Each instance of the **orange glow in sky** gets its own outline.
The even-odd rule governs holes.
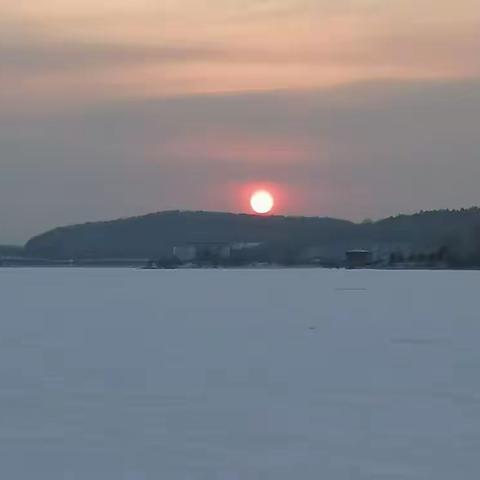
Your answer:
[[[37,0],[30,2],[2,0],[2,52],[6,59],[0,80],[1,100],[17,107],[45,101],[48,106],[129,98],[161,97],[269,90],[307,90],[371,80],[445,79],[471,77],[478,78],[478,62],[471,61],[478,50],[479,0],[392,0],[388,2],[377,0],[283,0],[271,1],[245,0],[181,0],[122,0],[115,2],[97,2],[93,0]]]

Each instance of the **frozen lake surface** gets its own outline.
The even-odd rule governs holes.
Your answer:
[[[405,271],[249,270],[147,271],[123,269],[0,269],[0,474],[6,480],[393,480],[478,480],[480,476],[480,272]]]

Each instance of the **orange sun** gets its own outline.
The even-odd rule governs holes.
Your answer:
[[[271,193],[265,190],[258,190],[251,195],[250,202],[251,207],[255,213],[260,214],[265,214],[270,213],[274,205],[274,199]]]

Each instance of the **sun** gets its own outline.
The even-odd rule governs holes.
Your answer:
[[[258,190],[251,195],[250,202],[251,207],[255,213],[260,214],[265,214],[270,213],[274,205],[274,199],[271,193],[265,190]]]

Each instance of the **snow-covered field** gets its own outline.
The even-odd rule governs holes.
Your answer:
[[[361,480],[365,479],[478,480],[480,474],[480,272],[280,270],[249,270],[147,271],[123,269],[0,269],[0,479],[13,480]]]

